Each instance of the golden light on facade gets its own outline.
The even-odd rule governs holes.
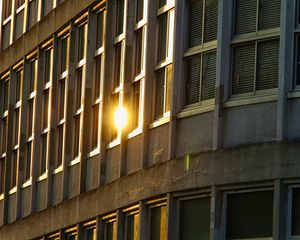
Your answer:
[[[126,110],[123,106],[119,106],[115,111],[114,116],[114,123],[117,129],[121,129],[125,128],[126,125],[128,121],[128,115]]]

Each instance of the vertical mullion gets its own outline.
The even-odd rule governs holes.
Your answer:
[[[204,38],[205,30],[204,32],[205,24],[205,18],[206,14],[205,10],[206,4],[206,0],[203,0],[203,13],[201,17],[202,17],[202,27],[201,32],[202,30],[201,37],[201,46],[204,42]]]
[[[199,87],[199,103],[201,103],[202,95],[202,91],[203,75],[203,55],[205,54],[201,53],[200,60],[201,58],[200,65],[200,74],[199,78],[200,76],[199,82],[200,80]]]
[[[258,41],[255,41],[255,52],[254,67],[254,74],[253,78],[254,76],[253,83],[253,93],[255,96],[256,90],[257,74],[258,54]]]
[[[257,0],[256,16],[256,33],[259,29],[259,21],[260,7],[259,8],[260,4],[260,0]]]

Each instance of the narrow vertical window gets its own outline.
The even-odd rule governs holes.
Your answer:
[[[123,33],[124,29],[124,17],[125,13],[124,15],[125,9],[124,0],[118,0],[116,1],[117,7],[116,9],[117,11],[116,17],[117,15],[116,24],[116,36],[117,36]]]
[[[162,118],[168,116],[170,108],[170,88],[173,77],[172,71],[173,51],[173,45],[174,23],[174,8],[169,9],[167,8],[162,11],[158,11],[157,16],[158,27],[157,32],[157,49],[156,53],[157,57],[155,89],[155,107],[154,118],[157,119]],[[172,1],[160,1],[160,7],[164,6],[166,3],[171,4]]]
[[[300,234],[300,189],[298,188],[294,188],[292,191],[292,201],[291,218],[291,235],[294,236],[299,236]]]
[[[111,219],[107,219],[103,221],[104,227],[104,240],[117,240],[117,223],[115,218]]]
[[[124,235],[125,235],[124,239],[131,240],[138,240],[139,238],[139,214],[138,212],[135,212],[131,213],[126,213],[125,218],[125,228]]]
[[[150,221],[149,219],[150,227],[150,240],[166,240],[167,238],[167,231],[166,226],[167,228],[166,221],[167,215],[166,211],[167,211],[165,204],[164,206],[151,207],[150,210]]]

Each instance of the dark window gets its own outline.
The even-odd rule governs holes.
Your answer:
[[[136,53],[135,56],[135,74],[138,75],[142,72],[143,66],[143,29],[140,29],[135,32],[136,41],[135,48]]]
[[[44,51],[44,83],[46,83],[52,80],[51,78],[52,76],[52,49],[51,49]]]
[[[62,73],[67,70],[68,66],[67,67],[68,61],[68,53],[69,55],[68,49],[69,51],[68,47],[68,43],[69,37],[64,37],[66,38],[61,39],[61,52],[60,56],[61,64],[61,73]]]
[[[259,192],[254,192],[234,194],[229,194],[227,201],[227,235],[229,239],[244,239],[257,238],[272,237],[273,227],[273,191],[263,191]]]
[[[125,225],[125,239],[128,240],[138,240],[139,238],[139,214],[131,214],[126,216]]]
[[[138,82],[134,83],[133,86],[133,115],[132,119],[133,123],[133,129],[136,129],[139,125],[140,107],[140,94],[141,84],[139,80]]]
[[[300,235],[300,190],[299,188],[295,188],[294,190],[293,188],[292,206],[292,229],[291,233],[293,236],[296,235]]]
[[[4,188],[5,176],[5,158],[0,158],[0,194],[4,192]]]
[[[115,65],[114,88],[116,88],[120,85],[121,79],[121,70],[122,50],[122,42],[121,42],[116,45],[115,46]]]
[[[168,51],[167,47],[168,43],[167,44],[168,36],[168,13],[164,13],[164,14],[160,16],[158,20],[159,22],[159,30],[158,49],[158,62],[162,62],[166,60],[167,56],[167,51]]]
[[[41,156],[40,160],[40,164],[39,168],[40,172],[38,173],[42,174],[46,171],[47,157],[48,141],[48,134],[46,133],[47,134],[42,134],[41,137],[41,152],[40,156]]]
[[[124,23],[124,10],[125,12],[124,0],[117,0],[116,2],[117,6],[116,11],[117,9],[116,20],[116,36],[118,36],[123,33]]]
[[[102,11],[97,14],[97,27],[96,48],[98,49],[103,46],[104,40],[104,13],[106,12]]]
[[[3,15],[3,20],[4,20],[9,17],[12,13],[12,0],[3,0],[2,7],[3,5],[2,9]]]
[[[142,20],[143,19],[144,7],[144,0],[136,0],[136,22],[138,22]]]
[[[78,27],[78,52],[77,61],[81,61],[80,60],[85,58],[86,46],[86,42],[87,24],[84,24]]]
[[[75,89],[76,87],[75,94],[76,94],[75,97],[75,109],[77,110],[81,108],[81,104],[82,90],[83,72],[82,68],[80,68],[76,70],[76,78]]]
[[[165,240],[167,239],[166,222],[166,206],[162,206],[158,207],[151,207],[150,210],[150,240]]]
[[[194,199],[182,201],[180,203],[180,239],[189,240],[207,239],[208,240],[210,239],[210,213],[211,205],[210,198],[201,198],[197,199]]]
[[[34,90],[35,92],[36,87],[36,83],[37,73],[36,75],[37,60],[34,60],[30,62],[30,68],[29,85],[29,93],[33,92]]]

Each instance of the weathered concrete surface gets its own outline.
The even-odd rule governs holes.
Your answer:
[[[268,143],[234,148],[212,152],[203,153],[195,156],[190,156],[189,164],[183,158],[160,163],[156,165],[121,178],[116,181],[89,192],[83,194],[56,206],[35,214],[11,224],[5,226],[0,229],[1,240],[12,239],[31,239],[42,235],[77,223],[137,202],[142,199],[145,199],[162,194],[175,191],[188,190],[195,188],[202,188],[215,185],[218,187],[243,184],[248,183],[264,183],[269,182],[271,187],[274,179],[279,179],[297,178],[300,174],[300,142],[287,142],[285,143]]]

